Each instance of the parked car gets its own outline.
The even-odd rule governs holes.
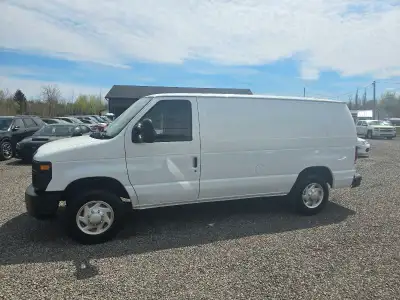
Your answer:
[[[53,124],[45,126],[36,132],[30,137],[25,138],[16,145],[16,157],[21,159],[24,161],[29,161],[32,159],[33,155],[39,147],[49,142],[70,137],[86,135],[92,132],[88,126],[84,125],[80,125],[65,123],[67,124]]]
[[[47,124],[67,124],[69,123],[65,121],[60,119],[50,118],[40,118]]]
[[[90,118],[94,119],[98,121],[97,126],[97,127],[99,131],[104,131],[108,125],[109,123],[110,122],[103,120],[100,116],[94,115],[92,115],[88,117],[92,117]]]
[[[383,137],[388,139],[392,139],[397,136],[396,135],[396,129],[394,126],[388,125],[385,121],[377,120],[359,120],[356,125],[357,135],[365,137],[369,139],[370,139],[378,137]]]
[[[19,116],[6,116],[0,117],[0,160],[6,160],[10,159],[14,156],[16,144],[23,139],[30,136],[42,127],[46,125],[40,118],[36,116],[21,115]]]
[[[88,125],[91,129],[91,130],[96,131],[98,131],[98,127],[96,122],[88,118],[87,118],[80,116],[75,117],[78,119],[84,124]]]
[[[358,137],[357,140],[357,153],[359,157],[365,157],[369,156],[370,151],[370,147],[371,147],[369,142],[363,139]]]
[[[77,118],[72,116],[69,116],[65,117],[58,117],[56,118],[67,122],[71,124],[82,124],[83,122]]]
[[[108,117],[105,115],[104,115],[100,117],[102,118],[102,119],[107,122],[110,123],[113,121],[112,118]]]
[[[103,131],[107,125],[106,123],[99,123],[99,121],[95,118],[91,116],[77,116],[78,119],[82,121],[82,122],[86,124],[90,124],[90,127],[93,129],[91,130]]]
[[[97,120],[98,123],[108,123],[102,118],[100,117],[102,116],[94,115],[90,115],[87,117],[90,117],[96,120]]]
[[[391,124],[392,125],[396,126],[400,126],[400,118],[389,118],[388,120]]]
[[[107,113],[104,115],[112,121],[115,119],[115,114],[111,113]]]
[[[345,102],[304,98],[246,95],[160,94],[142,98],[133,104],[101,133],[51,142],[40,147],[33,158],[32,169],[32,184],[26,189],[25,196],[26,207],[29,214],[39,219],[43,219],[55,216],[61,199],[66,201],[66,227],[70,236],[79,242],[89,244],[104,242],[114,237],[122,226],[127,207],[138,209],[256,197],[289,196],[291,206],[300,214],[312,215],[321,211],[329,201],[330,188],[358,187],[361,183],[362,177],[354,171],[357,154],[355,125]],[[308,117],[311,110],[314,118]]]

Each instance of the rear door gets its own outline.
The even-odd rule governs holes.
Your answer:
[[[154,206],[197,201],[199,196],[200,164],[200,139],[196,97],[181,97],[167,98],[158,97],[153,99],[128,127],[125,136],[125,143],[126,159],[129,179],[137,194],[140,206]],[[157,135],[156,141],[152,143],[132,143],[132,129],[138,122],[145,118],[151,119]]]
[[[33,135],[39,128],[39,127],[34,121],[32,118],[26,117],[28,118],[23,118],[23,121],[26,129],[25,132],[25,137],[27,137]]]

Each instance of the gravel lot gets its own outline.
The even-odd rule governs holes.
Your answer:
[[[0,164],[1,183],[0,206],[0,299],[91,299],[96,296],[106,299],[365,299],[400,299],[400,179],[396,179],[400,165],[400,139],[391,141],[372,140],[372,157],[358,160],[358,169],[364,178],[361,188],[337,190],[332,193],[331,202],[322,214],[311,217],[300,217],[287,212],[279,199],[268,201],[252,200],[161,209],[132,213],[132,220],[117,240],[103,245],[89,246],[76,245],[63,235],[63,214],[53,222],[40,222],[26,216],[23,200],[25,187],[30,183],[30,167],[11,162]]]

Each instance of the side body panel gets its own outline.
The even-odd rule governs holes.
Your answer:
[[[207,97],[199,98],[199,116],[201,132],[201,159],[200,200],[236,198],[288,194],[300,172],[310,166],[324,166],[329,168],[334,178],[334,187],[350,186],[354,173],[354,162],[355,148],[357,140],[355,126],[349,110],[345,104],[324,102],[262,99],[250,99],[221,97],[217,99]]]

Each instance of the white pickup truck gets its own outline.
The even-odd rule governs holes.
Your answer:
[[[388,123],[384,121],[376,120],[359,120],[356,125],[357,135],[360,136],[367,137],[365,138],[371,139],[377,137],[383,137],[388,139],[392,139],[397,136],[396,135],[396,129],[394,126],[388,125]]]

